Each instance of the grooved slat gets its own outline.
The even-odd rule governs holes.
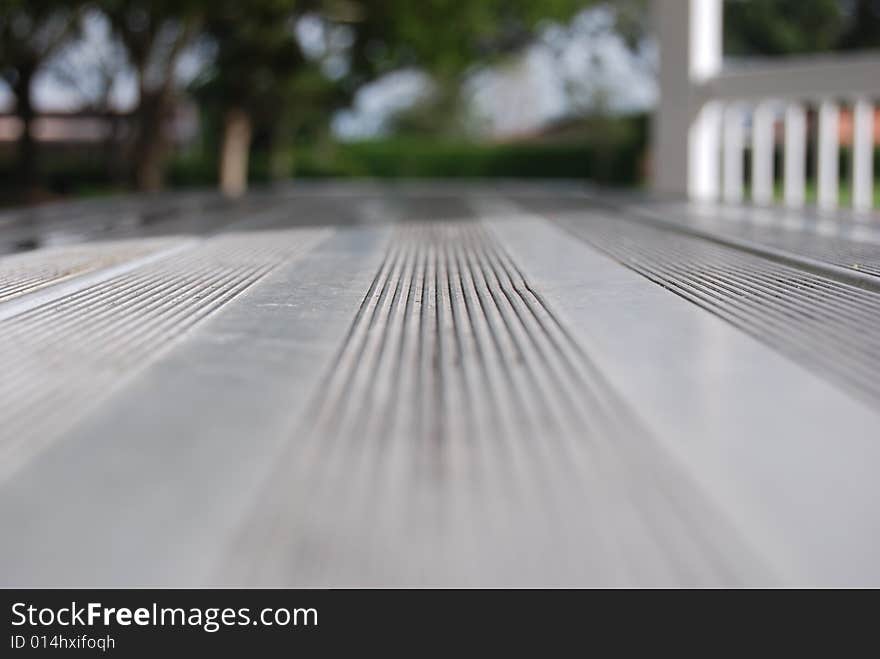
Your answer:
[[[0,388],[0,475],[18,468],[118,386],[121,382],[200,322],[261,279],[274,268],[312,244],[325,232],[319,230],[294,233],[274,232],[219,236],[198,248],[150,264],[83,289],[0,322],[0,362],[5,366]]]
[[[812,231],[790,228],[785,226],[733,220],[712,221],[704,218],[688,218],[689,222],[698,226],[704,226],[709,230],[723,235],[747,240],[810,258],[871,275],[880,277],[880,245],[874,242],[862,242],[841,237],[821,235]]]
[[[699,239],[675,234],[649,226],[592,212],[560,214],[553,217],[576,235],[651,280],[714,313],[874,405],[880,404],[880,300],[877,294],[766,259]]]
[[[124,242],[111,242],[50,249],[8,257],[0,259],[0,302],[23,295],[74,277],[154,253],[175,243],[174,239],[155,239],[151,240]]]
[[[632,204],[628,203],[613,203],[614,208],[624,213],[689,227],[721,237],[742,240],[761,246],[768,247],[869,275],[880,277],[880,235],[870,223],[847,221],[836,216],[832,218],[810,217],[805,213],[782,212],[736,205],[708,206],[674,203]],[[551,202],[545,209],[563,210],[559,204]],[[568,204],[570,210],[584,208],[582,199],[579,206]]]
[[[398,231],[309,415],[240,535],[234,556],[245,557],[243,583],[385,583],[529,583],[557,576],[561,583],[693,582],[730,583],[741,577],[743,550],[735,535],[646,433],[489,231],[465,221],[404,224]]]

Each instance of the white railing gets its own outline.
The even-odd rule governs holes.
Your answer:
[[[660,102],[654,120],[653,171],[656,191],[701,200],[719,200],[738,203],[745,199],[745,156],[751,152],[750,199],[757,204],[773,204],[776,176],[774,164],[777,142],[782,147],[783,204],[798,208],[806,203],[808,139],[814,133],[816,200],[820,208],[837,208],[840,188],[839,147],[841,108],[851,119],[852,162],[848,170],[852,209],[863,213],[873,207],[874,120],[876,103],[880,97],[880,53],[789,58],[757,61],[726,68],[722,66],[722,0],[654,0],[660,49]]]

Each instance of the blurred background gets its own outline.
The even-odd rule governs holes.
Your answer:
[[[657,101],[657,52],[648,0],[323,0],[0,0],[0,204],[8,205],[123,192],[220,185],[229,196],[240,194],[248,182],[329,177],[542,177],[585,179],[617,186],[641,186],[650,174],[649,115]],[[880,48],[880,0],[726,0],[724,7],[724,58]],[[841,116],[841,161],[847,160],[847,116]]]

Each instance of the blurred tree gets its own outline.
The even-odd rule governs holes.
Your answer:
[[[79,38],[72,39],[55,53],[46,66],[51,79],[75,99],[81,109],[103,116],[109,127],[105,134],[103,147],[106,176],[115,186],[125,186],[126,166],[125,155],[122,148],[126,117],[114,105],[114,94],[132,74],[124,50],[105,15],[87,5],[83,13]]]
[[[18,168],[20,191],[27,196],[37,184],[38,166],[36,147],[33,132],[33,123],[35,112],[32,96],[32,80],[48,60],[78,29],[82,2],[55,0],[4,0],[3,9],[0,13],[0,74],[7,83],[15,97],[15,111],[22,123],[22,130],[18,145]]]
[[[404,0],[363,0],[344,3],[348,13],[341,9],[336,10],[341,20],[348,20],[356,28],[352,52],[352,81],[356,84],[368,78],[399,68],[412,67],[422,68],[438,79],[455,78],[472,65],[521,50],[533,40],[536,27],[546,21],[565,20],[589,3],[582,0],[482,0],[478,2],[463,2],[459,0],[425,0],[415,3]]]
[[[583,5],[583,0],[482,0],[473,3],[454,0],[424,0],[416,4],[405,0],[254,0],[246,5],[234,0],[217,0],[209,10],[206,28],[216,48],[213,66],[200,84],[202,99],[214,99],[223,109],[223,144],[221,148],[221,184],[230,195],[243,191],[248,152],[256,119],[267,127],[276,171],[289,172],[291,167],[277,154],[290,153],[289,140],[306,117],[320,113],[325,120],[363,85],[386,73],[405,68],[418,68],[432,75],[445,108],[453,107],[462,76],[470,65],[522,49],[533,37],[536,26],[543,20],[566,18]],[[305,54],[295,34],[298,23],[307,19],[326,43],[317,53]],[[333,49],[334,34],[342,47]]]
[[[732,55],[781,55],[820,52],[834,50],[880,47],[880,1],[872,0],[729,0],[724,5],[724,25],[725,53]]]
[[[615,20],[615,27],[617,31],[631,49],[637,49],[645,37],[650,32],[651,22],[651,15],[649,5],[649,0],[614,0],[613,5]]]
[[[841,49],[857,49],[876,48],[880,47],[880,0],[853,0],[847,15],[847,26],[840,38],[838,45]]]
[[[276,180],[290,177],[293,171],[295,156],[295,144],[304,141],[313,143],[329,134],[331,120],[335,111],[345,106],[349,96],[344,94],[337,80],[327,76],[318,63],[310,61],[304,64],[298,72],[279,85],[278,103],[269,105],[256,115],[258,129],[257,138],[263,137],[269,158],[269,175]]]
[[[217,0],[208,11],[205,29],[215,51],[211,64],[194,86],[203,106],[214,106],[220,116],[222,139],[220,146],[220,182],[223,193],[233,196],[241,194],[246,186],[249,153],[255,132],[260,131],[267,144],[270,160],[270,172],[275,178],[289,176],[293,167],[289,159],[292,139],[316,106],[322,109],[324,118],[328,117],[337,95],[335,86],[302,51],[296,36],[296,25],[306,11],[315,7],[316,3],[291,0],[253,0],[245,5],[235,0]]]
[[[405,69],[419,70],[429,75],[431,82],[430,91],[413,106],[400,112],[392,119],[394,132],[453,136],[467,133],[474,124],[466,114],[467,105],[462,96],[464,80],[474,69],[519,52],[532,43],[541,24],[567,19],[584,6],[591,4],[590,0],[482,0],[478,3],[449,0],[426,0],[417,4],[400,0],[361,0],[329,3],[337,19],[351,26],[354,36],[350,51],[349,70],[343,82],[352,96],[365,83],[393,71]]]
[[[469,116],[467,105],[460,92],[460,88],[455,81],[450,80],[444,85],[435,83],[427,94],[417,100],[414,104],[395,113],[390,118],[390,133],[400,136],[428,136],[434,138],[458,138],[467,137],[469,133],[482,127],[478,121]]]
[[[160,189],[163,185],[165,161],[168,155],[169,141],[167,125],[174,108],[178,63],[186,48],[194,44],[199,35],[204,16],[204,3],[199,0],[94,0],[96,4],[109,20],[126,53],[137,80],[138,95],[132,151],[134,181],[138,189],[149,191]]]

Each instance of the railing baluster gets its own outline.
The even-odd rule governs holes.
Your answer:
[[[742,104],[732,104],[725,108],[724,121],[723,154],[723,196],[725,201],[729,203],[740,203],[743,198],[743,180],[744,134],[744,110]]]
[[[770,204],[773,199],[773,181],[774,115],[773,108],[767,103],[760,103],[753,112],[752,140],[752,199],[755,204]]]
[[[817,202],[820,207],[826,209],[836,208],[838,203],[838,182],[839,117],[837,104],[833,101],[825,100],[820,103],[818,124],[818,147]]]
[[[780,179],[784,181],[784,203],[790,207],[804,206],[816,178],[819,204],[827,209],[838,206],[839,191],[838,99],[858,99],[856,134],[867,135],[872,121],[867,101],[880,102],[880,55],[873,51],[795,56],[770,61],[752,60],[730,67],[724,65],[722,44],[724,0],[653,0],[659,58],[658,81],[661,94],[653,120],[652,147],[654,189],[665,195],[681,195],[693,200],[723,199],[735,203],[744,197],[743,184],[738,156],[741,138],[734,108],[727,108],[738,103],[755,107],[751,141],[751,198],[760,205],[774,201],[774,122],[770,108],[785,106],[785,157]],[[872,206],[870,149],[863,137],[856,140],[852,164],[853,205],[857,212]],[[820,106],[816,172],[807,166],[807,155],[813,156],[812,106]]]
[[[852,149],[853,155],[852,178],[852,205],[854,210],[863,212],[871,209],[873,205],[873,152],[874,108],[872,103],[866,99],[858,99],[853,105],[853,126]]]
[[[721,153],[722,107],[719,102],[708,102],[702,108],[690,126],[688,149],[688,157],[693,166],[689,174],[689,193],[692,198],[704,201],[718,201],[721,179]]]
[[[786,107],[785,118],[784,178],[784,201],[786,206],[797,208],[803,206],[805,198],[806,154],[806,116],[803,106],[799,104],[791,104]]]

